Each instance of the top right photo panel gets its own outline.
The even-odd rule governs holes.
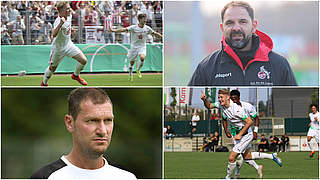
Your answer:
[[[165,1],[164,26],[165,41],[164,52],[164,86],[171,86],[319,86],[319,1],[225,1],[216,0],[212,1]]]

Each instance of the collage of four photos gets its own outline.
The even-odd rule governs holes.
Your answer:
[[[232,1],[226,0],[196,1],[22,1],[1,1],[1,179],[202,179],[319,179],[319,1]]]

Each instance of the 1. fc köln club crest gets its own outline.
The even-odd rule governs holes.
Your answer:
[[[266,70],[265,69],[263,65],[262,67],[261,65],[260,70],[258,73],[258,77],[263,80],[263,79],[267,78],[268,80],[270,77],[270,72],[269,72]]]

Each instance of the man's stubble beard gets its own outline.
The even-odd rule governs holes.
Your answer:
[[[252,34],[246,37],[245,33],[240,30],[238,31],[232,31],[230,34],[229,38],[226,38],[227,43],[233,48],[240,50],[246,47],[247,47],[248,44],[252,38]],[[241,34],[243,37],[243,39],[239,40],[240,41],[232,40],[232,35],[234,35],[235,34]]]

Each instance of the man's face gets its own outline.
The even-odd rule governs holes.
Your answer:
[[[69,4],[66,4],[61,10],[60,12],[59,12],[61,16],[65,17],[70,16],[71,12],[71,9]]]
[[[234,103],[239,104],[240,102],[240,97],[236,95],[234,95],[230,96],[231,99]]]
[[[225,106],[226,105],[228,100],[231,99],[229,98],[231,97],[226,94],[218,94],[218,100],[222,106]]]
[[[80,105],[81,109],[78,114],[77,118],[74,122],[74,131],[72,132],[75,144],[81,149],[81,151],[86,153],[90,157],[98,157],[104,153],[108,147],[111,141],[111,137],[113,129],[114,122],[113,121],[114,117],[113,112],[112,105],[109,101],[103,104],[94,104],[89,100],[83,100]]]
[[[146,16],[143,17],[139,19],[139,23],[140,25],[144,25],[146,22]]]
[[[312,106],[312,112],[315,113],[317,112],[317,108],[314,106]]]
[[[225,12],[224,17],[224,19],[221,25],[220,23],[220,28],[229,45],[234,48],[242,50],[249,50],[248,43],[251,42],[252,36],[252,35],[255,31],[257,26],[257,21],[252,22],[252,21],[246,9],[242,7],[236,6],[228,8]]]

